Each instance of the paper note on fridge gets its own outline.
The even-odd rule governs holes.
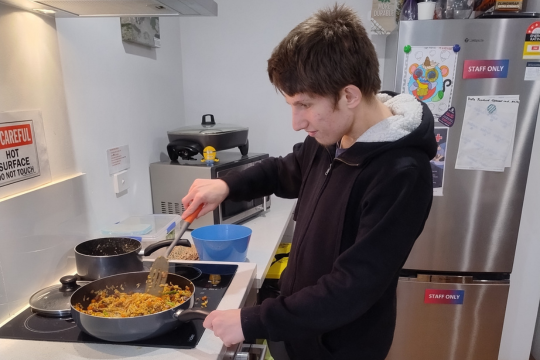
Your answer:
[[[505,167],[510,167],[511,161],[517,116],[519,105],[519,95],[508,95],[504,96],[468,96],[464,117],[455,169],[492,171],[503,172]]]

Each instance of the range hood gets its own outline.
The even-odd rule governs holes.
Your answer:
[[[0,0],[0,2],[31,11],[37,11],[59,17],[111,17],[134,16],[140,17],[185,16],[217,16],[217,3],[212,0],[33,0]]]

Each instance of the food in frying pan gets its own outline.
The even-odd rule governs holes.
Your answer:
[[[89,315],[101,317],[120,318],[142,316],[157,313],[177,306],[188,300],[192,294],[187,285],[183,291],[178,285],[169,284],[165,284],[162,295],[158,297],[145,293],[133,293],[129,294],[121,292],[123,289],[120,285],[120,289],[113,287],[98,291],[85,310],[79,302],[74,307],[76,310]]]

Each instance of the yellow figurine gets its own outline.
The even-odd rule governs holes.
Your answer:
[[[202,158],[201,162],[206,162],[209,166],[213,165],[214,162],[219,162],[219,159],[216,158],[216,150],[212,146],[208,146],[204,148],[203,153],[203,160]]]

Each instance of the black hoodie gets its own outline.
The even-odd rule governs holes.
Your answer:
[[[229,200],[246,200],[270,194],[285,198],[298,198],[294,216],[296,224],[288,265],[281,277],[279,297],[265,300],[261,305],[242,309],[241,318],[244,336],[248,339],[263,338],[284,342],[291,359],[347,359],[384,360],[392,342],[396,316],[396,290],[399,273],[415,241],[422,231],[432,203],[432,174],[429,161],[435,156],[437,146],[434,137],[434,118],[424,103],[419,110],[420,124],[411,132],[395,141],[357,142],[335,159],[335,146],[324,147],[308,136],[303,143],[295,145],[292,153],[283,158],[270,158],[244,172],[231,174],[222,179],[229,185]],[[399,95],[410,101],[417,101],[408,95]]]

